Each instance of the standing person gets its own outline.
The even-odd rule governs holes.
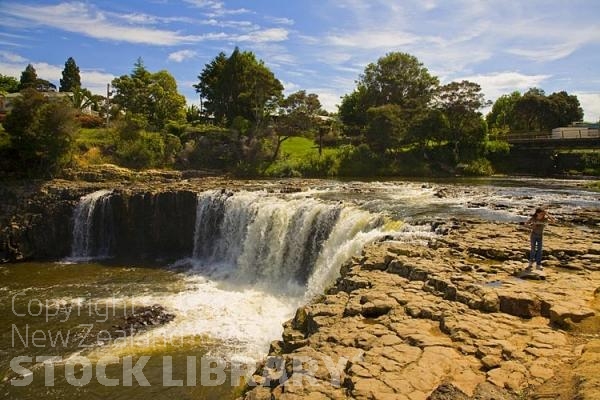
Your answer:
[[[527,269],[531,269],[534,261],[536,262],[536,270],[542,270],[541,259],[542,259],[543,241],[543,232],[545,227],[548,222],[555,222],[556,220],[542,208],[537,208],[531,217],[525,224],[531,227],[530,241],[531,245],[529,263]]]

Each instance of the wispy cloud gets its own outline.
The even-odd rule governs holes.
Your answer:
[[[209,40],[228,40],[242,42],[253,42],[257,43],[286,40],[288,36],[288,31],[282,28],[259,29],[256,25],[246,21],[226,21],[208,20],[205,24],[226,27],[246,28],[246,32],[241,34],[218,32],[190,35],[184,35],[177,31],[153,28],[149,26],[156,23],[177,20],[181,22],[182,18],[170,18],[156,17],[146,14],[129,14],[113,18],[111,13],[105,12],[85,3],[76,2],[45,6],[32,6],[13,3],[5,4],[0,11],[4,15],[20,20],[23,27],[35,24],[80,34],[97,39],[152,45],[174,45],[187,44]],[[208,7],[212,10],[220,10],[221,15],[236,12],[224,9],[223,3],[214,1],[189,1],[198,5]],[[129,24],[120,24],[114,21],[127,21]]]
[[[516,72],[496,72],[498,73],[471,75],[473,76],[464,76],[455,80],[467,80],[478,83],[481,87],[487,98],[493,100],[504,94],[507,94],[516,90],[523,91],[532,87],[540,87],[543,82],[551,78],[551,75],[542,74],[536,75],[528,75]]]
[[[270,22],[279,25],[291,26],[295,24],[295,22],[293,19],[282,17],[276,17],[266,16],[265,19]]]
[[[26,59],[20,55],[11,52],[5,51],[0,51],[0,59],[11,63],[22,63],[26,61]]]
[[[117,24],[107,17],[105,13],[85,3],[73,2],[44,6],[31,6],[12,3],[4,4],[1,10],[3,14],[22,20],[24,24],[32,23],[80,34],[98,39],[106,39],[123,42],[158,45],[173,45],[198,41],[199,37],[182,35],[174,31],[147,28],[142,26],[124,26]]]
[[[212,17],[220,17],[228,15],[236,15],[250,13],[252,12],[248,9],[244,8],[232,9],[225,7],[224,1],[208,0],[183,0],[187,3],[195,7],[200,8],[205,10],[205,15]]]
[[[197,52],[192,50],[181,50],[172,53],[168,55],[168,60],[171,61],[179,63],[185,61],[183,60],[191,59],[197,56]]]
[[[247,34],[241,35],[235,35],[231,36],[231,39],[242,42],[253,42],[257,43],[268,42],[277,42],[284,41],[288,39],[288,30],[281,28],[271,28],[269,29],[259,30],[251,32]]]

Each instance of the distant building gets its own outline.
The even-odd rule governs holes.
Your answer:
[[[15,100],[21,97],[21,93],[17,92],[18,93],[0,94],[0,114],[6,114],[11,111],[14,106]],[[72,97],[74,93],[68,92],[44,91],[40,92],[44,97],[51,101],[53,101]],[[91,110],[91,105],[81,110],[82,113],[87,114],[92,114],[97,115],[98,113]]]
[[[570,126],[566,127],[561,127],[553,129],[551,137],[554,139],[564,139],[587,138],[599,138],[599,123],[593,124],[581,122],[573,122]]]

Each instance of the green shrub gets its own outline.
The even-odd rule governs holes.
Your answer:
[[[372,176],[377,175],[383,164],[382,160],[365,144],[362,144],[356,147],[350,145],[341,147],[338,157],[339,157],[339,165],[338,174],[341,176],[351,177]]]
[[[165,144],[159,133],[148,133],[142,132],[137,139],[129,140],[123,140],[118,143],[116,153],[117,159],[122,166],[139,169],[148,168],[153,168],[163,166],[165,158]]]
[[[494,171],[490,161],[484,158],[480,158],[475,160],[474,160],[463,166],[462,171],[465,175],[474,176],[486,176],[493,175]]]
[[[79,128],[75,117],[76,111],[69,102],[58,100],[49,101],[40,93],[32,89],[22,91],[22,96],[16,100],[13,109],[8,115],[3,125],[10,138],[9,151],[12,155],[11,160],[6,167],[19,173],[31,176],[52,176],[68,164],[71,160],[71,153],[74,141],[74,136]]]

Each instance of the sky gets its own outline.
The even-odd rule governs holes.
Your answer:
[[[416,56],[423,65],[443,83],[466,79],[480,84],[487,100],[491,100],[516,90],[523,92],[532,87],[542,88],[547,94],[563,90],[577,95],[584,110],[585,121],[596,122],[600,117],[600,1],[594,0],[395,0],[257,0],[253,1],[185,0],[99,0],[65,1],[0,0],[0,73],[18,78],[30,62],[40,77],[58,85],[66,59],[73,57],[80,69],[83,86],[98,94],[106,94],[106,86],[113,78],[131,73],[135,62],[140,56],[149,71],[167,70],[177,79],[179,92],[185,96],[189,104],[199,104],[199,98],[193,87],[205,66],[222,51],[229,55],[236,46],[245,51],[251,51],[269,67],[284,85],[286,95],[300,90],[318,94],[321,102],[328,111],[336,111],[341,96],[352,92],[364,67],[390,52],[404,52]]]

